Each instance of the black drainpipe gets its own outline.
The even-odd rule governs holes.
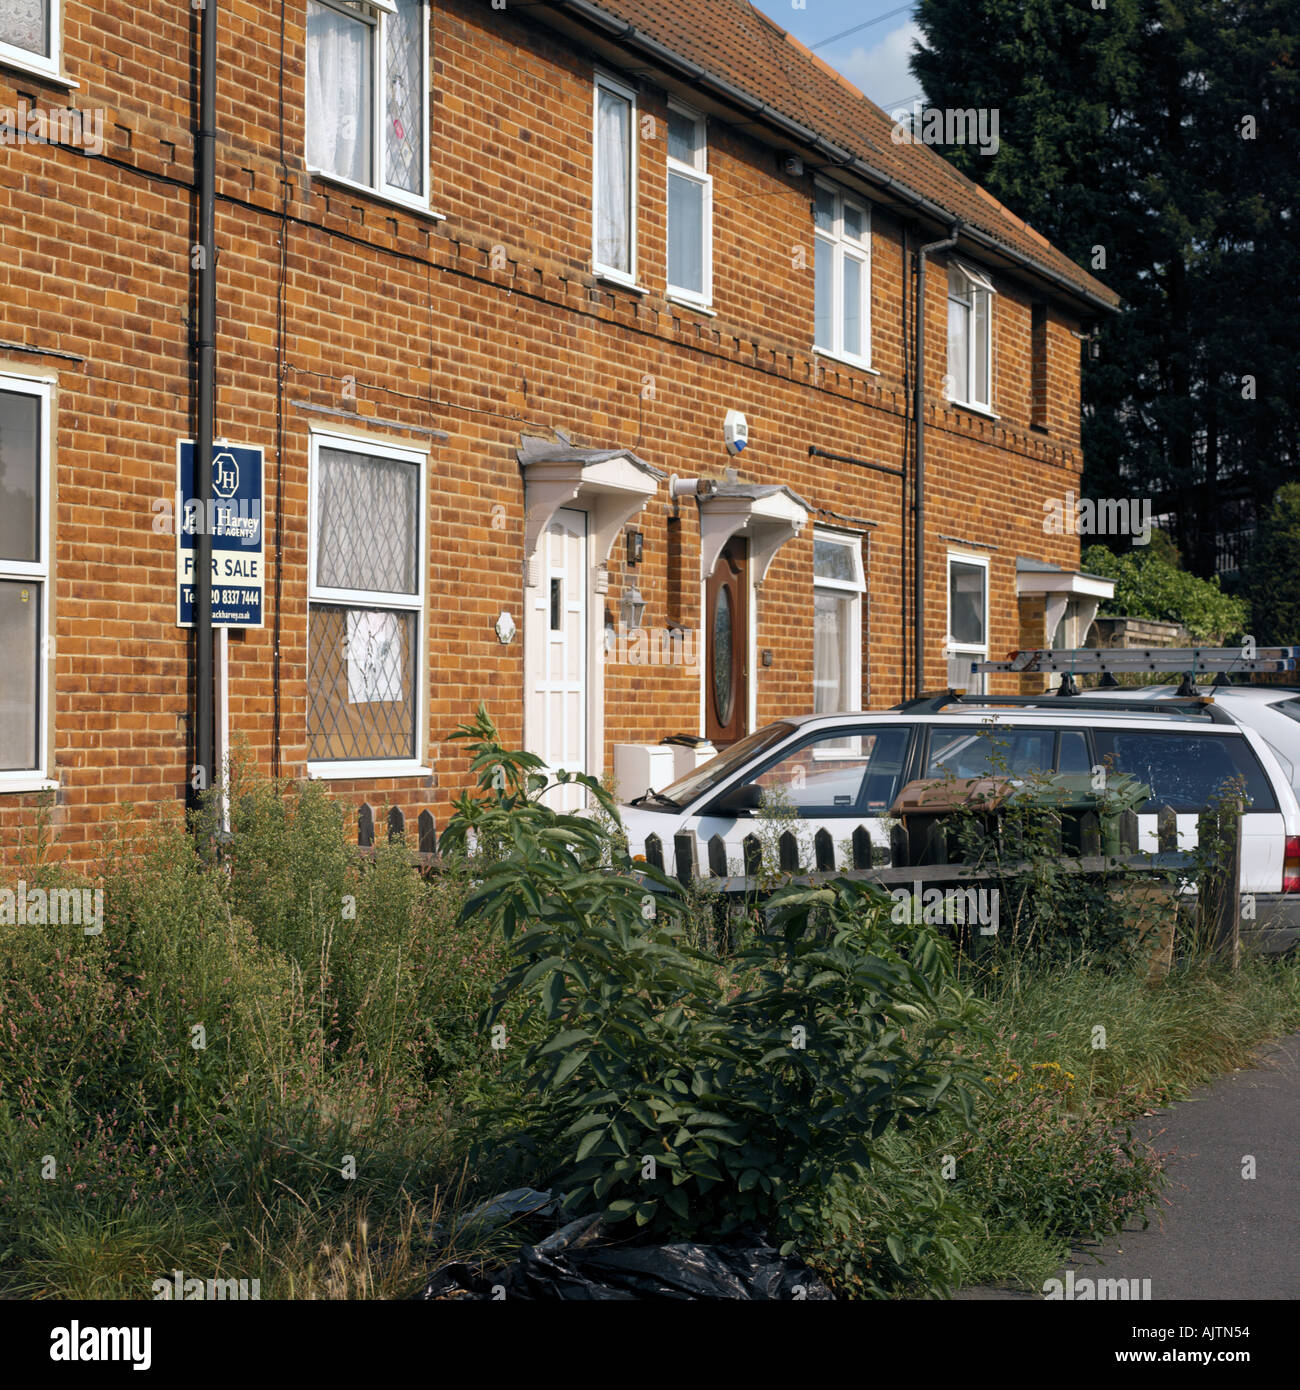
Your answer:
[[[213,647],[211,592],[212,543],[210,529],[215,383],[216,256],[215,239],[215,176],[217,40],[217,0],[208,0],[201,12],[201,64],[198,169],[200,266],[197,351],[197,424],[194,454],[196,491],[201,524],[195,538],[194,626],[196,645],[196,762],[200,771],[201,787],[211,788],[215,780],[213,761]]]
[[[950,248],[957,244],[961,223],[953,223],[949,238],[919,246],[917,260],[914,402],[915,456],[914,483],[915,491],[914,514],[914,693],[918,696],[924,693],[924,540],[925,506],[924,409],[925,314],[926,259],[930,254]]]

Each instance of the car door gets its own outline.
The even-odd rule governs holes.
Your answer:
[[[766,867],[779,866],[781,836],[792,835],[800,868],[807,871],[822,867],[853,868],[852,833],[863,826],[876,849],[888,850],[888,825],[881,822],[910,771],[916,730],[909,722],[863,721],[819,729],[758,760],[728,790],[733,797],[741,786],[753,788],[762,805],[719,812],[707,807],[696,823],[701,865],[709,863],[710,845],[716,836],[721,841],[729,874],[746,873],[746,839],[755,836],[764,853]]]

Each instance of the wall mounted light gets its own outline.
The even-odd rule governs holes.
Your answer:
[[[634,583],[629,583],[623,590],[620,606],[620,611],[624,626],[627,630],[639,629],[643,624],[647,603]]]

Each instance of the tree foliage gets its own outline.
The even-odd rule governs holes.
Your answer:
[[[1300,644],[1300,483],[1291,483],[1280,489],[1262,520],[1247,573],[1247,588],[1257,640],[1263,644]]]
[[[1000,148],[989,158],[970,145],[944,148],[943,154],[1122,296],[1124,311],[1098,324],[1101,359],[1084,363],[1084,441],[1088,491],[1098,497],[1128,495],[1137,485],[1176,514],[1178,535],[1195,573],[1213,572],[1215,534],[1236,529],[1230,511],[1246,498],[1245,523],[1297,469],[1299,329],[1294,287],[1300,277],[1300,239],[1295,235],[1300,183],[1300,8],[1291,0],[1035,0],[920,0],[917,17],[926,41],[911,65],[934,107],[998,109]]]

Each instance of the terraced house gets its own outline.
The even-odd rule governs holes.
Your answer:
[[[1080,490],[1080,338],[1114,296],[926,146],[898,141],[891,119],[745,0],[565,0],[516,6],[487,0],[289,0],[216,4],[210,238],[203,223],[202,13],[172,0],[0,0],[0,642],[0,840],[31,827],[44,794],[68,855],[90,864],[117,803],[148,809],[189,796],[202,741],[195,608],[193,517],[177,478],[211,411],[216,514],[214,597],[217,743],[242,739],[264,770],[328,779],[346,799],[440,814],[465,773],[445,735],[483,699],[505,732],[556,765],[636,779],[669,734],[729,742],[777,714],[885,704],[964,672],[969,662],[1085,625],[1106,585],[1078,573],[1078,537],[1044,530],[1045,509]],[[205,337],[203,276],[215,287],[215,331]]]

